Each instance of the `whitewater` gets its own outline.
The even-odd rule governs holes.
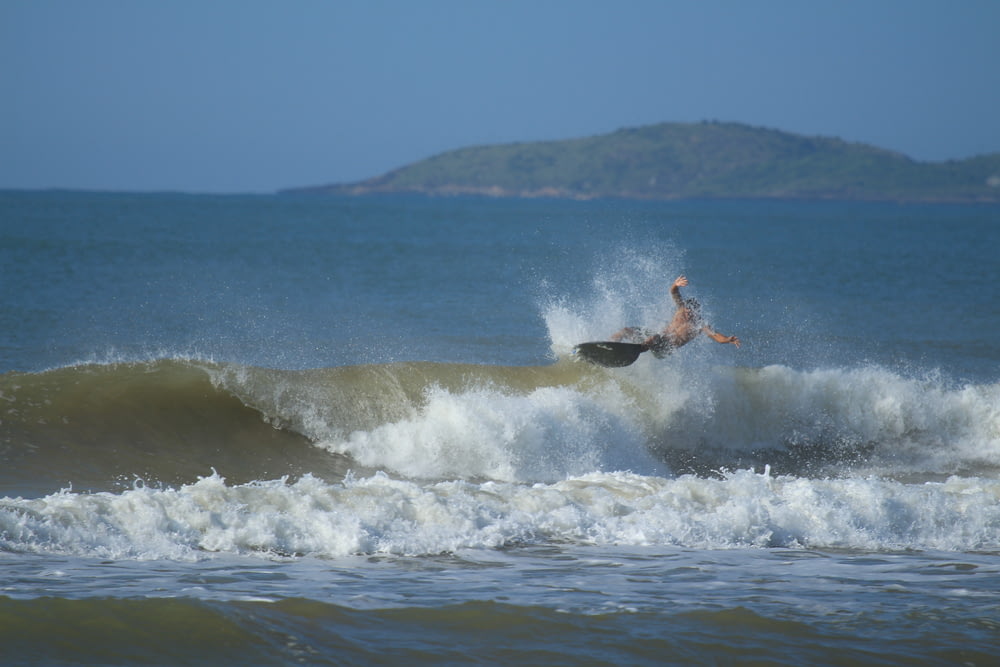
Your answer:
[[[112,558],[197,558],[204,552],[301,554],[328,557],[360,553],[419,555],[538,542],[706,548],[771,547],[973,550],[995,548],[1000,525],[998,468],[1000,417],[997,386],[946,389],[930,380],[905,380],[882,369],[798,372],[782,367],[713,370],[701,378],[698,403],[691,396],[690,382],[674,380],[652,358],[631,372],[607,371],[567,359],[547,367],[480,367],[468,365],[404,364],[291,372],[200,362],[173,361],[74,368],[72,397],[39,388],[35,410],[20,410],[28,378],[15,376],[3,392],[7,429],[18,416],[21,442],[40,442],[30,457],[49,460],[73,447],[102,471],[120,468],[97,494],[66,489],[39,499],[4,499],[0,543],[9,550],[51,550]],[[216,459],[217,469],[176,488],[161,488],[163,480],[198,475],[180,468],[183,451],[172,442],[186,413],[185,394],[211,395],[220,405],[195,430],[209,433],[205,447],[220,447],[212,432],[241,429],[232,453]],[[82,443],[78,418],[67,416],[66,433],[57,438],[49,419],[74,412],[59,402],[77,400],[82,375],[95,385],[128,386],[143,396],[142,405],[114,405],[114,414],[87,425],[92,442]],[[144,421],[148,432],[131,433],[112,453],[89,452],[129,430],[125,422]],[[262,461],[275,427],[303,435],[305,442],[290,440]],[[137,471],[153,446],[172,461],[118,485]],[[317,449],[331,453],[333,461],[310,472],[309,464]],[[246,483],[226,484],[226,469]],[[87,390],[88,401],[109,407]],[[81,476],[64,483],[88,484]]]
[[[4,329],[0,386],[0,614],[14,661],[119,664],[141,653],[151,662],[325,663],[525,661],[661,664],[665,652],[680,661],[744,659],[832,663],[858,661],[987,663],[997,649],[1000,582],[1000,345],[985,336],[1000,316],[995,306],[997,220],[995,208],[745,202],[648,204],[456,200],[5,193],[3,201]],[[666,288],[684,272],[714,326],[743,338],[741,350],[699,339],[664,360],[645,355],[627,369],[603,369],[573,358],[573,344],[604,338],[624,324],[655,327],[673,312]],[[207,630],[187,651],[146,634],[154,624],[175,638],[190,634],[187,618]],[[94,617],[117,633],[77,637],[68,629]]]

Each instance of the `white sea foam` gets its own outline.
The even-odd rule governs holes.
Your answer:
[[[964,474],[993,475],[1000,467],[1000,385],[952,387],[937,378],[909,379],[879,367],[801,371],[782,366],[742,369],[650,360],[627,369],[561,386],[543,387],[523,392],[495,386],[472,386],[467,389],[428,388],[423,404],[414,406],[402,417],[348,433],[315,419],[311,434],[322,448],[349,455],[361,465],[420,479],[481,478],[520,482],[553,481],[590,472],[628,471],[648,475],[669,475],[674,452],[699,457],[705,469],[734,468],[742,459],[762,464],[794,461],[797,466],[780,468],[781,472],[825,469],[825,474],[932,475]]]
[[[356,367],[345,375],[284,373],[274,378],[246,370],[247,379],[229,375],[223,385],[235,391],[272,421],[300,430],[322,448],[352,457],[360,466],[420,479],[486,478],[514,482],[550,482],[591,472],[629,471],[646,475],[669,475],[680,453],[701,463],[691,469],[702,471],[772,463],[780,473],[817,472],[840,476],[876,474],[884,476],[961,474],[995,476],[1000,468],[1000,384],[958,386],[936,376],[907,377],[879,366],[802,370],[776,365],[755,369],[710,365],[694,351],[665,360],[643,358],[628,369],[574,373],[558,367],[527,369],[528,375],[517,375],[517,369],[476,367],[480,377],[466,377],[469,367],[443,365],[415,370],[407,366]]]
[[[608,385],[593,394],[568,387],[542,387],[525,394],[509,393],[493,388],[481,388],[455,393],[436,387],[428,391],[426,404],[411,417],[382,425],[370,431],[355,431],[346,438],[321,441],[320,445],[334,452],[349,454],[363,466],[382,467],[413,478],[488,478],[506,481],[550,481],[594,471],[638,470],[649,473],[665,468],[648,453],[632,403],[615,385]]]
[[[331,558],[354,553],[433,554],[460,550],[553,542],[592,545],[651,545],[717,549],[772,547],[802,548],[1000,550],[1000,481],[957,477],[939,483],[907,484],[871,478],[813,480],[740,470],[715,480],[686,475],[673,479],[622,473],[593,473],[548,484],[452,481],[423,484],[379,474],[332,485],[314,477],[230,486],[217,474],[177,489],[137,488],[120,493],[78,494],[66,491],[35,500],[3,499],[0,503],[0,545],[4,550],[136,559],[198,559],[215,552],[284,557],[295,553]]]
[[[696,424],[704,440],[731,448],[808,443],[829,448],[858,448],[849,463],[862,468],[869,463],[881,474],[901,472],[948,472],[1000,466],[1000,385],[951,386],[939,377],[908,378],[880,367],[800,371],[782,366],[770,366],[759,370],[714,370],[710,389],[713,405],[711,416]]]

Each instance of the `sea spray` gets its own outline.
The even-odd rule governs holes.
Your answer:
[[[596,260],[588,284],[567,294],[548,292],[539,298],[539,308],[545,323],[553,354],[558,357],[566,356],[576,343],[594,340],[605,340],[626,325],[658,330],[670,319],[674,306],[668,290],[680,269],[668,268],[682,266],[683,253],[670,243],[653,243],[648,240],[639,251],[635,244],[623,244],[602,254]]]

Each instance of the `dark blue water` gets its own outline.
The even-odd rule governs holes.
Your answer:
[[[0,639],[10,664],[346,663],[541,662],[548,664],[660,664],[665,660],[713,662],[985,664],[1000,651],[1000,342],[1000,208],[780,201],[670,202],[149,195],[8,191],[0,194]],[[665,361],[644,356],[632,367],[607,372],[568,359],[573,343],[605,337],[624,324],[657,327],[672,313],[667,288],[682,273],[715,329],[742,338],[741,349],[699,338]]]

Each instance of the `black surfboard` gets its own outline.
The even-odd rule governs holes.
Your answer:
[[[591,363],[606,367],[624,367],[633,364],[645,349],[642,345],[635,343],[629,343],[605,341],[583,343],[575,346],[573,350],[574,355]]]

